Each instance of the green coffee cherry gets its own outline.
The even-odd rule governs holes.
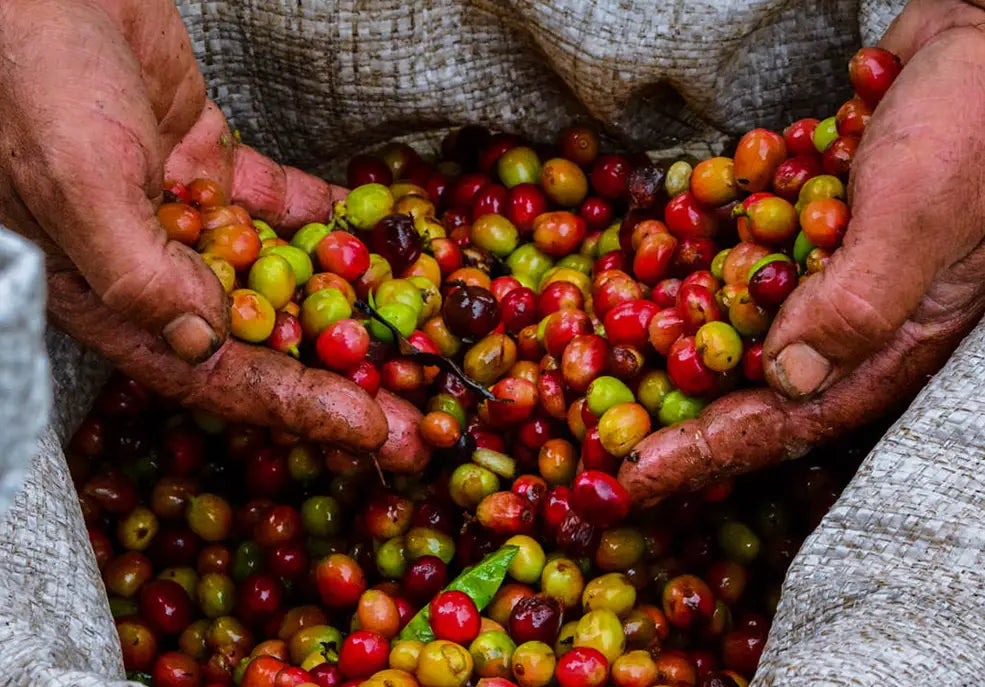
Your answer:
[[[619,379],[609,376],[601,376],[591,382],[586,393],[586,402],[593,415],[600,417],[610,408],[621,403],[635,402],[635,398],[631,390]]]

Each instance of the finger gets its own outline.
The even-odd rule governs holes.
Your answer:
[[[333,204],[346,196],[346,190],[293,167],[280,165],[246,145],[237,145],[235,149],[233,180],[233,201],[243,206],[252,214],[289,233],[310,222],[325,222],[331,217]]]
[[[981,314],[980,303],[956,326],[944,330],[908,322],[882,352],[859,367],[854,374],[838,383],[817,399],[804,403],[791,401],[766,388],[733,393],[709,405],[698,418],[656,432],[638,445],[633,454],[635,460],[624,460],[618,477],[638,505],[651,505],[671,493],[695,490],[713,482],[803,456],[814,446],[876,419],[909,400],[944,363],[951,352]]]
[[[235,142],[225,117],[218,106],[212,100],[206,100],[198,118],[172,149],[164,164],[164,178],[181,181],[187,183],[198,178],[208,178],[219,184],[229,196],[232,183],[232,171],[235,152]]]
[[[333,204],[345,197],[346,190],[292,167],[280,165],[249,147],[235,142],[224,115],[214,102],[208,101],[196,124],[173,150],[166,163],[165,176],[172,179],[189,180],[200,177],[212,178],[230,193],[231,202],[243,206],[253,216],[268,222],[288,234],[309,222],[326,221],[331,217]]]
[[[422,414],[417,408],[405,400],[382,389],[377,395],[376,399],[387,418],[389,429],[388,438],[379,451],[379,463],[383,469],[398,473],[410,474],[421,472],[431,459],[431,449],[426,445],[421,437],[418,429]]]
[[[207,362],[193,367],[171,354],[160,340],[102,305],[77,273],[63,272],[49,277],[49,312],[53,323],[86,345],[99,351],[124,372],[165,396],[186,404],[206,409],[230,421],[284,428],[319,442],[332,442],[355,451],[374,451],[387,440],[387,421],[381,409],[358,385],[326,371],[306,367],[289,357],[260,347],[229,341]]]
[[[975,160],[985,153],[985,144],[968,134],[985,115],[985,89],[971,60],[985,59],[985,43],[979,35],[929,45],[914,58],[874,114],[858,152],[852,184],[853,216],[842,248],[836,252],[828,267],[793,293],[781,310],[764,345],[764,369],[771,386],[793,399],[805,398],[824,390],[853,370],[860,362],[882,348],[911,315],[936,276],[979,243],[985,204],[962,196],[962,189],[978,188],[985,178]],[[927,232],[941,232],[943,236],[931,239]]]
[[[985,16],[983,8],[965,0],[911,0],[903,11],[896,18],[877,45],[897,55],[905,64],[924,45],[936,36],[951,28],[981,25]]]

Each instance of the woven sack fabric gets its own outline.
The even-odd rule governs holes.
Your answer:
[[[541,2],[517,0],[348,0],[179,0],[212,95],[248,142],[275,158],[338,179],[345,156],[401,137],[426,152],[450,126],[471,121],[547,141],[569,121],[595,119],[617,145],[702,155],[720,151],[734,135],[756,125],[778,127],[795,117],[828,114],[845,96],[845,62],[858,45],[874,43],[904,4],[899,0],[600,0]],[[977,527],[985,499],[976,474],[984,444],[978,387],[985,369],[985,328],[979,327],[874,450],[832,512],[804,545],[789,573],[769,644],[754,685],[868,685],[933,678],[937,685],[980,685],[983,671],[982,536]],[[108,373],[107,364],[55,331],[43,335],[41,262],[38,253],[0,229],[0,507],[0,683],[23,685],[125,685],[115,631],[61,448],[80,421]],[[53,403],[49,411],[45,351],[50,359]]]

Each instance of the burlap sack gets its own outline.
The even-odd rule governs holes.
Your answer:
[[[184,0],[179,3],[213,96],[248,141],[278,159],[337,178],[344,156],[402,135],[427,150],[448,126],[470,121],[547,140],[570,120],[594,117],[617,143],[657,150],[716,152],[733,136],[755,125],[779,126],[797,116],[827,114],[846,95],[844,65],[857,45],[873,43],[900,9],[903,0],[558,0],[550,3],[518,0],[347,0]],[[981,521],[985,494],[975,475],[985,443],[978,386],[985,371],[985,328],[978,328],[875,449],[830,515],[805,544],[790,571],[756,685],[872,685],[932,678],[936,685],[979,685],[985,673],[979,639],[985,636]],[[117,640],[60,446],[81,418],[108,370],[104,362],[54,331],[46,334],[55,401],[48,416],[41,314],[43,290],[38,253],[0,230],[0,505],[7,506],[0,527],[0,682],[21,685],[115,685],[123,676]]]

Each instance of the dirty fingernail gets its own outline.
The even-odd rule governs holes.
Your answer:
[[[808,344],[798,342],[789,345],[783,349],[776,359],[776,380],[783,393],[789,397],[796,399],[811,395],[818,390],[831,372],[831,363]]]
[[[205,361],[213,355],[220,346],[221,342],[210,324],[197,314],[187,313],[179,316],[163,328],[162,335],[175,354],[187,362],[195,364]]]

